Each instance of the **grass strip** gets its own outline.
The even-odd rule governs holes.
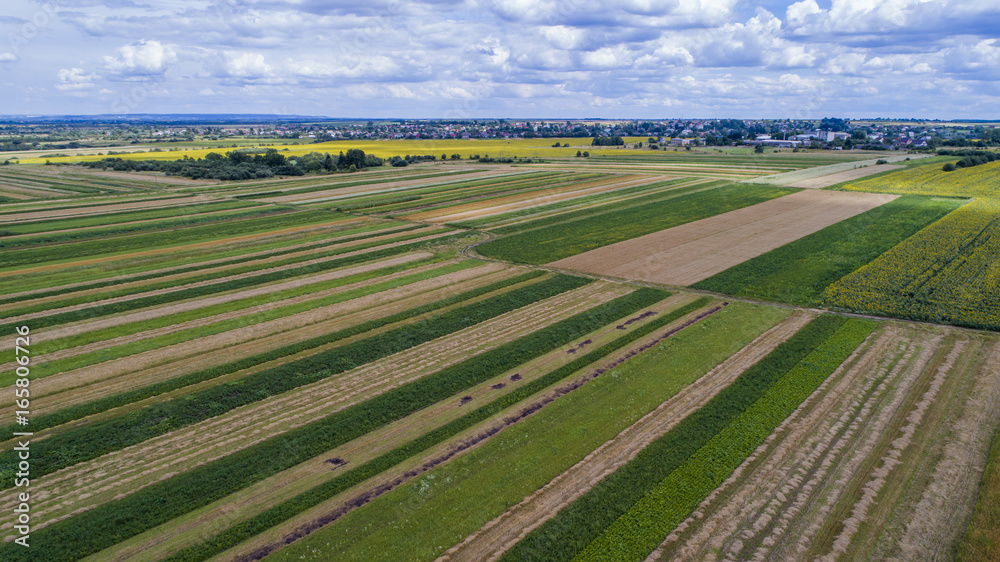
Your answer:
[[[649,492],[574,559],[583,562],[612,559],[641,561],[715,489],[813,392],[859,346],[878,324],[869,320],[849,319],[842,327],[778,380],[753,404],[734,419],[732,423],[717,434],[680,467]]]
[[[541,277],[545,272],[533,271],[512,278],[503,280],[382,318],[366,322],[341,330],[257,354],[221,365],[174,378],[125,393],[62,409],[53,413],[32,417],[31,422],[34,431],[52,427],[127,404],[225,375],[331,343],[375,329],[412,318],[502,289]],[[14,424],[4,428],[8,432],[19,431]]]
[[[161,232],[147,233],[116,238],[111,245],[108,240],[94,240],[4,251],[0,260],[0,268],[10,268],[27,265],[35,266],[48,263],[94,256],[114,254],[175,246],[194,242],[214,240],[238,235],[291,227],[327,223],[347,217],[340,214],[326,211],[298,210],[284,208],[279,214],[233,221],[226,224],[224,230],[217,224],[203,225],[172,232],[168,238]]]
[[[730,185],[682,195],[615,211],[602,213],[591,217],[553,225],[500,238],[478,246],[476,251],[487,257],[531,264],[544,264],[611,244],[756,204],[795,192],[795,189],[743,184]]]
[[[0,313],[0,318],[5,318],[103,300],[197,283],[210,280],[260,271],[262,267],[258,264],[247,263],[257,260],[243,260],[238,259],[227,262],[243,266],[190,277],[180,280],[166,280],[141,286],[68,298],[63,300],[47,302],[9,310]],[[407,234],[400,232],[398,237],[388,240],[375,240],[364,243],[364,239],[377,236],[377,233],[367,236],[358,237],[355,241],[361,241],[361,244],[291,257],[266,264],[266,269],[271,269],[302,262],[330,257],[389,244],[441,233],[448,232],[447,228],[423,232]],[[154,275],[152,278],[176,275],[176,271]],[[349,243],[349,240],[338,240],[335,244]],[[276,253],[277,257],[291,252]],[[303,247],[295,252],[306,252]],[[330,244],[317,244],[321,248]],[[222,267],[219,263],[213,267]]]
[[[830,226],[728,269],[693,285],[695,288],[733,295],[804,305],[817,304],[827,286],[873,260],[886,251],[963,204],[960,200],[937,200],[920,196],[905,196]]]
[[[539,205],[499,214],[452,223],[453,225],[465,228],[480,228],[525,217],[544,214],[564,208],[580,205],[606,202],[608,204],[613,203],[622,198],[648,191],[655,191],[681,181],[690,181],[688,177],[664,182],[657,182],[593,194],[579,196],[544,205]]]
[[[426,242],[416,242],[288,269],[211,284],[123,301],[58,313],[30,320],[31,327],[35,329],[100,317],[183,300],[256,286],[301,276],[308,275],[400,254],[421,247]],[[365,249],[363,245],[333,252],[334,254]],[[21,323],[0,324],[0,330],[10,330]],[[239,269],[226,273],[235,275],[245,270]],[[382,245],[385,241],[380,241],[371,245]],[[248,266],[249,270],[256,270],[256,266]],[[314,259],[319,256],[311,256],[303,259]]]
[[[342,492],[375,476],[503,411],[636,340],[669,323],[706,305],[710,299],[702,298],[668,313],[642,326],[494,401],[425,434],[412,441],[234,526],[202,543],[179,552],[166,560],[173,561],[198,561],[207,559],[311,508]],[[462,369],[483,371],[477,378],[487,380],[559,346],[552,345],[540,352],[532,342],[536,338],[549,342],[554,341],[550,333],[558,333],[562,328],[559,323],[446,370],[460,373]],[[670,294],[647,288],[617,300],[627,299],[631,307],[623,316],[666,298]],[[558,345],[562,345],[576,338],[571,338]],[[636,303],[646,303],[636,308]],[[526,348],[530,356],[525,355]]]
[[[41,476],[228,412],[234,409],[335,375],[440,337],[445,336],[527,305],[585,285],[591,280],[563,275],[558,276],[529,285],[379,334],[282,365],[254,373],[240,379],[206,389],[114,418],[72,429],[41,441],[33,449],[41,460],[33,467],[33,474]],[[0,473],[15,472],[12,458]],[[14,483],[9,477],[1,486],[5,489]]]
[[[589,219],[605,213],[624,210],[629,208],[658,202],[691,192],[726,184],[722,181],[707,183],[698,183],[665,191],[659,191],[642,196],[618,201],[610,201],[598,207],[581,209],[544,217],[511,225],[490,229],[494,233],[500,235],[516,234],[530,230],[534,230],[559,224],[584,219]],[[676,184],[690,182],[692,178],[678,178],[644,185],[643,187],[650,188],[668,187]]]
[[[33,368],[29,379],[34,380],[94,364],[124,357],[300,313],[404,286],[413,283],[480,265],[481,261],[466,260],[458,263],[323,297],[224,320],[68,357],[38,364]],[[443,253],[432,257],[329,281],[214,306],[109,328],[65,338],[53,342],[41,341],[36,349],[40,356],[59,350],[144,331],[280,300],[313,292],[347,285],[437,263],[451,258]],[[16,371],[0,373],[0,388],[15,384]]]
[[[640,289],[635,292],[576,315],[488,353],[404,385],[371,399],[218,460],[181,474],[37,531],[33,548],[27,550],[10,542],[0,546],[0,555],[5,561],[78,559],[87,556],[239,490],[491,378],[501,364],[506,369],[529,360],[665,297],[665,292],[652,289]]]
[[[956,560],[960,562],[986,562],[1000,559],[1000,431],[993,438],[987,464],[979,485],[979,491],[974,511],[967,528],[956,546]]]
[[[360,229],[363,233],[359,235],[330,240],[298,247],[284,248],[254,256],[237,258],[211,263],[198,264],[185,267],[173,268],[168,271],[159,271],[152,273],[127,277],[118,277],[70,287],[64,287],[36,293],[29,296],[24,296],[0,298],[0,305],[29,299],[43,298],[80,291],[148,280],[168,275],[177,275],[207,269],[247,263],[296,252],[302,252],[320,248],[334,244],[346,243],[382,235],[382,231],[392,227],[392,224],[382,224],[372,233],[370,225]],[[419,224],[395,230],[395,234],[426,227]],[[103,298],[107,298],[109,294],[105,293]],[[131,293],[114,293],[118,295]],[[145,287],[141,290],[150,290]]]
[[[847,321],[844,317],[826,315],[816,318],[750,368],[698,410],[680,422],[671,430],[649,445],[633,459],[597,484],[591,490],[563,509],[554,517],[533,531],[507,551],[500,559],[505,561],[546,560],[570,560],[585,548],[651,490],[678,468],[766,392],[775,381],[792,369]]]
[[[257,205],[253,202],[223,201],[194,205],[134,211],[114,214],[103,214],[95,216],[86,216],[67,218],[54,218],[17,222],[7,226],[2,230],[11,235],[31,234],[78,228],[84,228],[109,225],[118,223],[157,219],[250,207]]]

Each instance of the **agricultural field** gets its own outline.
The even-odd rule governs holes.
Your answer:
[[[1,560],[279,561],[306,560],[634,560],[993,559],[1000,530],[993,499],[1000,493],[1000,280],[995,265],[1000,246],[1000,199],[988,196],[993,164],[945,173],[938,158],[879,166],[873,177],[856,172],[881,155],[856,151],[753,154],[749,149],[646,150],[591,147],[587,159],[546,139],[507,141],[381,141],[357,146],[380,155],[462,152],[463,159],[337,173],[245,181],[191,181],[153,173],[98,172],[74,166],[19,163],[0,173],[0,329],[10,352],[0,359],[0,535]],[[498,156],[501,150],[546,161],[511,165],[468,161],[464,153]],[[18,483],[24,439],[30,441],[30,499]],[[352,148],[341,142],[287,146],[304,152]],[[30,535],[11,517],[29,503]]]

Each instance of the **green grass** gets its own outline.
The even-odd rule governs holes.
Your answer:
[[[844,317],[822,316],[815,319],[742,374],[701,408],[681,421],[671,430],[653,442],[633,459],[603,480],[544,524],[533,531],[505,553],[501,560],[571,560],[653,489],[741,415],[744,411],[765,394],[774,383],[791,370],[838,330],[847,321]]]
[[[979,491],[976,506],[970,522],[963,536],[957,544],[956,560],[960,562],[994,562],[1000,558],[1000,433],[996,433],[993,439],[988,462],[979,485]]]
[[[273,554],[268,560],[363,560],[382,559],[431,560],[530,494],[705,373],[786,316],[789,311],[736,302],[716,314],[679,333],[563,397],[474,450],[351,513],[334,524]]]
[[[917,196],[905,196],[830,226],[728,269],[693,285],[694,288],[745,297],[807,305],[818,303],[826,287],[876,258],[889,249],[960,206],[962,201],[935,199]]]
[[[248,218],[227,223],[223,229],[217,224],[204,225],[173,232],[168,238],[161,232],[137,234],[115,238],[113,245],[107,240],[94,240],[62,243],[51,246],[36,247],[5,251],[0,259],[0,268],[13,268],[21,266],[36,266],[57,262],[73,261],[87,257],[108,256],[135,251],[145,251],[158,248],[167,248],[191,243],[218,240],[243,234],[253,234],[271,230],[300,226],[329,223],[348,218],[344,215],[332,212],[307,210],[303,211],[285,211],[280,214],[255,218]]]
[[[639,290],[579,314],[450,368],[411,382],[321,419],[163,481],[151,485],[121,499],[110,502],[32,533],[33,548],[25,549],[12,543],[0,544],[0,555],[5,561],[75,559],[90,555],[246,487],[331,449],[491,378],[497,369],[501,372],[567,343],[608,323],[665,298],[665,292],[651,289]]]
[[[35,365],[29,379],[34,380],[105,361],[112,360],[276,319],[392,289],[483,264],[472,260],[458,263],[295,304],[288,305],[157,336]],[[57,340],[43,340],[35,348],[35,353],[42,358],[47,353],[166,326],[250,307],[351,284],[435,263],[447,258],[446,254],[323,282],[226,303],[128,324],[118,325]],[[0,388],[12,385],[17,377],[14,371],[0,373]]]
[[[732,184],[723,187],[687,194],[666,200],[620,210],[504,237],[478,246],[477,252],[488,257],[532,264],[543,264],[618,242],[752,205],[798,191],[794,189],[744,184]]]
[[[202,204],[178,206],[155,209],[88,216],[20,222],[3,226],[2,230],[12,235],[30,234],[80,228],[88,228],[135,221],[147,221],[157,219],[186,216],[255,206],[259,203],[234,201],[220,201]]]
[[[581,278],[560,275],[525,286],[382,333],[316,354],[248,375],[240,379],[194,392],[178,398],[96,423],[84,425],[47,438],[33,447],[40,460],[33,467],[33,474],[40,476],[152,438],[230,411],[234,409],[338,374],[426,342],[458,331],[527,305],[585,285],[591,281]],[[12,461],[1,464],[0,474],[14,471]],[[0,482],[0,489],[9,488],[14,482],[8,477],[5,482]]]
[[[873,321],[851,318],[792,369],[775,382],[758,400],[733,420],[731,424],[718,433],[689,459],[644,496],[574,559],[582,561],[594,561],[611,559],[641,562],[715,489],[828,377],[864,340],[877,327]]]

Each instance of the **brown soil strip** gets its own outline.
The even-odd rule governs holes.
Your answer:
[[[117,495],[128,493],[197,465],[211,461],[338,411],[351,405],[489,350],[509,341],[627,293],[629,288],[598,282],[520,309],[455,334],[438,339],[344,373],[238,409],[219,416],[38,479],[32,484],[38,501],[33,505],[44,524],[50,524],[74,512],[90,508]],[[113,483],[102,475],[115,474]]]
[[[689,285],[828,226],[886,203],[898,197],[878,194],[850,194],[842,192],[816,190],[799,192],[744,208],[600,248],[553,262],[551,266],[602,275],[674,285]]]
[[[769,330],[689,386],[626,429],[540,489],[445,553],[437,560],[494,560],[532,531],[553,517],[563,508],[584,494],[604,478],[631,460],[640,452],[686,417],[701,407],[742,373],[799,330],[813,317],[810,313],[796,312],[786,320]]]
[[[651,348],[681,331],[721,310],[728,303],[723,303],[701,313],[690,317],[681,324],[668,330],[651,341],[629,351],[622,356],[590,372],[586,375],[556,389],[474,436],[457,443],[446,452],[391,480],[360,494],[349,500],[339,508],[297,529],[279,542],[268,545],[234,559],[240,562],[247,562],[263,558],[274,551],[334,522],[348,513],[368,503],[378,497],[398,487],[407,481],[444,463],[464,452],[482,443],[507,428],[525,419],[566,394],[580,388],[588,382],[620,365],[629,359]],[[483,560],[479,556],[462,559]]]
[[[874,165],[849,170],[796,182],[787,185],[787,187],[802,188],[820,189],[846,181],[857,179],[883,172],[905,169],[905,166],[895,165]]]

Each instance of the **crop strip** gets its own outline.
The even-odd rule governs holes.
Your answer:
[[[406,384],[376,397],[208,464],[143,489],[133,494],[37,531],[37,550],[14,549],[9,542],[0,549],[5,561],[84,557],[216,500],[459,392],[560,345],[567,343],[599,327],[665,298],[663,290],[641,289],[634,292],[442,371]],[[530,384],[507,396],[516,403]],[[581,282],[573,278],[556,277],[554,283]]]
[[[844,317],[822,316],[815,319],[746,371],[699,410],[678,423],[673,429],[652,443],[631,461],[596,485],[590,491],[562,510],[553,518],[532,532],[503,555],[502,560],[569,560],[579,553],[664,479],[682,465],[767,391],[770,386],[784,374],[792,369],[846,322]]]
[[[334,375],[436,338],[449,334],[526,305],[587,284],[589,280],[561,275],[555,277],[359,341],[251,375],[237,381],[208,389],[97,424],[77,428],[44,440],[38,445],[39,456],[51,454],[52,462],[39,463],[36,474],[43,475],[143,441],[224,413],[244,405],[261,400]]]
[[[574,559],[583,561],[599,559],[609,556],[619,560],[642,560],[661,543],[668,533],[685,519],[710,492],[716,488],[831,374],[863,342],[876,326],[874,322],[857,319],[843,321],[841,327],[794,367],[769,386],[765,393],[701,448],[687,461],[650,491]]]
[[[705,306],[710,299],[702,298],[677,309],[545,375],[523,387],[385,454],[231,528],[201,544],[176,554],[167,560],[203,560],[239,543],[381,473],[544,390],[559,381],[653,331]],[[719,305],[658,337],[655,343],[646,345],[568,385],[538,399],[494,425],[461,442],[444,454],[388,483],[348,500],[343,506],[285,538],[283,544],[296,540],[338,519],[349,512],[392,490],[413,477],[445,462],[536,412],[559,397],[574,390],[633,356],[721,309]],[[492,368],[489,376],[483,376],[484,381],[526,361],[507,361]],[[494,351],[502,358],[505,347],[508,351],[528,345],[533,335]],[[256,560],[275,550],[278,545],[271,545],[240,560]]]

